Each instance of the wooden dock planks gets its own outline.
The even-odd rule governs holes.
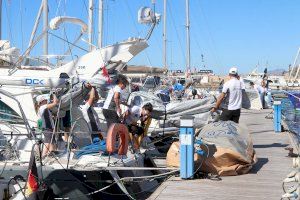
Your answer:
[[[172,177],[161,185],[150,197],[149,199],[154,199],[161,200],[168,199],[177,200],[181,199],[190,200],[195,199],[200,200],[204,199],[215,200],[226,200],[249,199],[258,200],[262,199],[275,200],[280,199],[283,192],[281,184],[283,180],[290,171],[292,171],[292,159],[287,156],[288,152],[283,148],[290,144],[289,138],[286,133],[275,133],[273,130],[273,121],[264,117],[272,110],[262,110],[258,111],[248,110],[243,110],[240,122],[247,124],[253,139],[254,147],[257,153],[258,161],[249,174],[239,176],[223,177],[221,181],[215,181],[206,179],[188,180],[182,180],[177,177]]]

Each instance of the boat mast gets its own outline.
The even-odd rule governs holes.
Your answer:
[[[167,44],[166,29],[166,21],[167,5],[167,0],[164,0],[164,13],[163,17],[164,15],[163,21],[164,19],[163,35],[163,57],[164,69],[166,70],[168,69],[167,62]]]
[[[103,42],[102,44],[103,40],[103,6],[104,0],[99,0],[99,6],[98,21],[98,47],[100,50],[103,46]]]
[[[92,28],[93,24],[93,10],[94,0],[89,0],[88,15],[88,42],[90,46],[89,45],[89,50],[92,51],[93,47],[92,45],[93,43],[92,31],[93,29],[92,30],[93,26]]]
[[[187,56],[186,54],[186,71],[189,72],[190,70],[190,28],[189,11],[189,0],[186,0],[186,43],[187,47],[186,52]]]
[[[30,38],[29,45],[28,43],[28,48],[30,48],[33,43],[34,37],[36,33],[40,20],[41,14],[42,16],[43,6],[43,0],[42,2],[39,9],[35,22]]]
[[[0,41],[2,38],[2,0],[0,0]]]
[[[43,32],[47,31],[48,27],[48,0],[43,0]],[[43,40],[43,53],[44,55],[48,55],[48,34],[45,34]]]
[[[293,63],[291,71],[289,73],[288,82],[292,81],[292,73],[293,73],[296,66],[296,64],[298,60],[300,53],[300,47],[299,47],[295,58],[294,61],[294,63]]]

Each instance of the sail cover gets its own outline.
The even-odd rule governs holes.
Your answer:
[[[197,137],[202,140],[209,143],[216,144],[217,150],[213,156],[209,158],[205,159],[202,168],[203,171],[209,172],[217,174],[224,176],[232,175],[236,175],[248,173],[249,171],[256,162],[255,152],[253,148],[253,143],[248,130],[246,126],[230,121],[219,121],[205,125]]]

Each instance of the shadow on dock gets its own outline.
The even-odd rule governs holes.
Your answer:
[[[269,162],[269,159],[267,158],[259,158],[258,157],[257,162],[250,171],[249,174],[257,174],[257,173],[265,164]]]
[[[280,147],[287,147],[288,145],[289,144],[274,143],[272,144],[267,144],[253,145],[254,149],[259,148],[265,148]]]

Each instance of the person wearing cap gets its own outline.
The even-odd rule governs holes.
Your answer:
[[[38,115],[40,118],[42,122],[41,126],[44,137],[44,146],[42,155],[43,157],[55,150],[55,147],[53,135],[54,125],[52,112],[51,114],[50,109],[55,107],[58,103],[58,100],[55,94],[53,94],[53,99],[52,103],[48,103],[49,95],[41,95],[36,98],[39,107],[38,110]]]
[[[238,70],[236,67],[232,67],[229,71],[229,74],[230,80],[224,83],[222,91],[220,95],[217,100],[215,107],[212,108],[211,111],[214,112],[219,108],[222,102],[225,106],[223,108],[220,118],[220,120],[225,121],[233,121],[237,123],[239,122],[242,104],[242,91],[243,87],[240,80],[238,80]]]
[[[137,105],[133,105],[127,109],[127,110],[124,114],[124,118],[123,116],[124,121],[128,128],[131,141],[133,141],[135,145],[135,147],[137,150],[140,146],[143,137],[145,133],[145,128],[147,125],[148,118],[149,120],[151,116],[151,112],[153,111],[153,107],[151,103],[146,103],[146,104],[141,107],[142,106]],[[140,121],[140,124],[137,122]]]

